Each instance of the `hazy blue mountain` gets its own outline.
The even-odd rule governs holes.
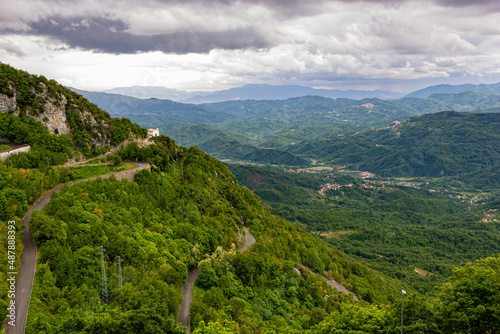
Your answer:
[[[185,100],[195,96],[202,96],[210,93],[211,92],[195,91],[186,91],[174,89],[169,88],[161,86],[133,86],[129,87],[118,87],[106,90],[100,91],[104,93],[124,95],[144,99],[156,98],[159,99],[166,99],[176,101]]]
[[[456,85],[438,85],[427,87],[423,89],[415,91],[405,96],[406,97],[412,97],[425,98],[429,97],[434,94],[453,93],[460,93],[470,91],[481,93],[494,94],[500,94],[500,83],[493,84],[484,84],[476,85],[472,84]]]
[[[448,110],[465,111],[474,111],[476,112],[481,111],[494,112],[491,107],[500,106],[500,94],[496,94],[482,93],[470,91],[466,91],[461,93],[449,94],[435,94],[431,95],[428,99],[437,100],[448,106]]]
[[[216,91],[209,94],[196,96],[185,100],[184,102],[195,103],[210,103],[226,101],[241,100],[284,100],[293,97],[300,97],[309,95],[313,95],[332,98],[340,98],[360,99],[369,98],[396,99],[402,97],[403,94],[387,91],[377,90],[373,91],[353,90],[344,91],[340,90],[316,89],[298,85],[276,85],[254,84],[248,84],[241,87],[233,88],[226,90]]]
[[[141,126],[152,127],[156,127],[173,122],[180,122],[192,124],[216,124],[235,119],[235,117],[227,113],[208,110],[200,106],[192,104],[180,103],[169,100],[153,99],[141,99],[123,95],[84,91],[73,89],[73,90],[101,108],[107,111],[115,117],[124,117],[136,120]]]

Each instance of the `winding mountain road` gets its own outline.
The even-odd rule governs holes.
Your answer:
[[[40,211],[50,202],[51,195],[54,191],[59,192],[64,185],[70,185],[82,182],[95,180],[99,178],[106,179],[113,175],[119,180],[126,179],[133,181],[134,175],[141,170],[150,168],[149,164],[145,163],[139,163],[131,162],[137,167],[133,169],[99,176],[60,185],[48,191],[36,200],[33,206],[24,217],[22,221],[23,226],[22,242],[24,246],[19,267],[19,270],[17,274],[15,298],[11,300],[15,302],[15,326],[10,325],[8,321],[5,325],[5,330],[6,334],[23,334],[25,329],[32,289],[36,270],[37,258],[37,251],[32,234],[29,228],[29,222],[33,211]],[[7,321],[11,320],[7,317]]]
[[[193,292],[194,284],[196,279],[200,273],[199,267],[198,267],[189,274],[187,280],[186,284],[182,286],[182,292],[183,300],[179,307],[177,322],[181,324],[186,327],[186,333],[190,333],[190,319],[189,315],[190,307],[193,297]],[[255,237],[249,232],[248,228],[242,227],[245,234],[246,243],[239,249],[240,253],[244,251],[254,244],[256,241]]]

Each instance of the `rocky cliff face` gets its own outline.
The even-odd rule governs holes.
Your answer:
[[[13,113],[17,108],[16,95],[9,97],[8,95],[0,93],[0,109],[2,112],[6,112]],[[8,85],[10,89],[13,90],[13,89],[12,85]]]
[[[146,130],[131,122],[127,119],[113,119],[106,111],[91,103],[82,96],[59,84],[54,80],[49,80],[42,76],[37,76],[21,70],[16,69],[0,62],[0,111],[18,116],[27,116],[41,123],[52,133],[58,135],[70,135],[76,148],[84,152],[99,152],[107,149],[111,146],[116,146],[125,140],[134,137],[142,138],[148,134]]]
[[[36,92],[33,88],[33,92],[36,98],[42,98],[46,102],[43,106],[43,112],[34,112],[30,110],[26,111],[26,115],[40,122],[53,134],[63,134],[70,135],[70,130],[67,124],[67,122],[65,110],[67,102],[65,95],[61,94],[59,100],[47,93],[47,88],[44,83],[40,83],[41,92]],[[21,111],[18,107],[17,100],[18,93],[15,91],[14,96],[10,97],[5,94],[0,94],[0,111],[12,113],[18,117]],[[11,90],[14,90],[14,87],[10,86]]]
[[[45,97],[46,102],[43,107],[44,112],[37,115],[32,116],[35,120],[40,121],[51,133],[58,134],[63,134],[70,135],[70,129],[67,124],[65,109],[66,108],[67,100],[65,95],[61,94],[59,100],[47,94],[47,89],[43,83],[39,83],[43,88],[43,93],[38,93],[37,96],[41,97]]]

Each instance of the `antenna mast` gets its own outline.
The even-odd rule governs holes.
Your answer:
[[[102,245],[100,247],[101,253],[100,251],[101,257],[101,272],[102,286],[102,290],[101,295],[102,303],[107,304],[108,304],[108,296],[107,283],[105,266],[104,257],[104,249]]]
[[[118,266],[119,282],[119,289],[121,289],[123,284],[122,275],[121,261],[121,257],[119,256],[117,256],[118,262]]]

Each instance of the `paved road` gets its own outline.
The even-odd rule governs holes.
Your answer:
[[[249,232],[248,228],[244,227],[243,228],[244,233],[245,231],[246,244],[239,249],[240,253],[244,251],[254,244],[255,244],[256,241],[254,236]]]
[[[200,272],[199,266],[192,272],[188,276],[186,284],[182,286],[182,292],[183,300],[179,307],[177,323],[181,323],[184,326],[186,326],[186,333],[190,333],[190,319],[189,315],[190,307],[193,297],[193,293],[194,283]]]
[[[190,333],[190,319],[189,315],[190,307],[193,297],[193,290],[195,281],[201,270],[197,268],[188,275],[187,282],[186,284],[182,286],[182,294],[183,300],[179,307],[177,322],[181,324],[186,327],[186,333]],[[243,230],[245,232],[246,244],[239,249],[240,253],[244,251],[254,244],[256,241],[253,235],[249,232],[248,228],[244,227]]]
[[[29,229],[29,222],[33,211],[40,211],[50,202],[51,195],[54,191],[59,192],[64,185],[60,185],[45,193],[36,200],[31,210],[30,209],[23,219],[23,230],[22,241],[24,248],[21,257],[21,261],[16,282],[15,304],[16,306],[15,314],[16,318],[14,327],[6,323],[5,328],[6,334],[23,334],[25,327],[28,313],[32,287],[36,271],[37,255],[36,248],[31,231]],[[137,166],[135,169],[114,173],[115,177],[119,180],[126,178],[132,180],[134,174],[144,169],[149,169],[149,164],[145,163],[131,163]],[[110,174],[100,176],[68,183],[69,185],[99,178],[105,179],[110,177]]]

